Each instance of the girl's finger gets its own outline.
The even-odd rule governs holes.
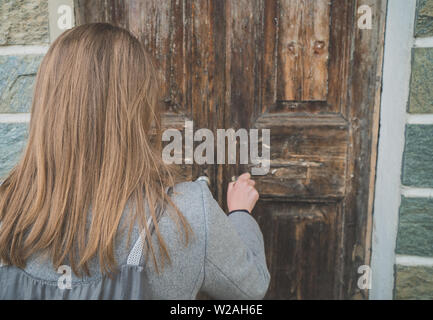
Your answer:
[[[251,177],[250,173],[246,172],[239,176],[237,180],[247,180],[251,178]]]

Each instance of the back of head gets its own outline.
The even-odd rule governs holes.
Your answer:
[[[153,125],[159,128],[158,108],[161,95],[160,88],[161,83],[155,65],[141,43],[127,30],[105,23],[93,23],[79,26],[64,32],[51,46],[43,60],[37,74],[31,113],[28,143],[19,162],[12,170],[0,187],[0,258],[4,263],[23,267],[29,256],[40,250],[48,252],[56,268],[68,259],[75,273],[87,270],[87,262],[97,254],[104,272],[113,270],[116,263],[114,259],[114,240],[124,208],[129,200],[134,202],[134,215],[145,228],[144,198],[156,223],[156,209],[172,203],[164,190],[174,183],[169,169],[164,165],[158,148],[149,143],[149,133]],[[170,258],[156,226],[162,257]],[[179,210],[175,210],[183,225],[188,236],[187,224]],[[92,214],[90,228],[86,228],[86,220],[90,207]]]

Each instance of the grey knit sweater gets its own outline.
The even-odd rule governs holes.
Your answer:
[[[260,299],[264,297],[269,285],[270,277],[265,258],[263,236],[257,223],[251,215],[241,211],[235,212],[227,216],[214,199],[205,182],[186,182],[175,186],[173,200],[188,221],[193,231],[192,240],[186,248],[174,221],[165,212],[161,217],[158,224],[161,234],[167,244],[172,264],[166,265],[162,273],[156,274],[152,260],[142,253],[143,244],[138,227],[134,227],[130,244],[126,241],[127,230],[118,233],[116,241],[116,258],[120,269],[113,278],[101,275],[96,257],[90,266],[91,276],[78,277],[73,274],[68,278],[55,270],[49,260],[40,255],[34,255],[27,263],[25,269],[0,264],[0,299],[195,299],[199,292],[204,292],[216,299]],[[158,248],[157,236],[153,236],[154,246]]]

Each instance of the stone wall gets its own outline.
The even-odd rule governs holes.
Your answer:
[[[401,179],[403,187],[413,191],[410,197],[403,194],[400,207],[398,231],[396,249],[397,258],[395,289],[394,295],[396,299],[433,299],[433,202],[431,188],[433,188],[433,84],[433,46],[428,45],[424,47],[415,47],[412,51],[412,60],[410,90],[407,111],[409,116],[416,116],[423,121],[406,124],[405,143]],[[414,33],[415,39],[430,40],[426,43],[433,43],[429,37],[433,37],[433,0],[418,0]],[[403,266],[399,261],[406,261]]]
[[[43,55],[49,44],[48,0],[9,0],[0,2],[0,126],[0,181],[2,181],[10,170],[16,163],[26,142],[28,124],[24,116],[30,111],[34,79]]]
[[[0,46],[11,45],[47,44],[49,41],[48,18],[48,0],[9,0],[0,2],[0,18],[1,22],[0,27]]]

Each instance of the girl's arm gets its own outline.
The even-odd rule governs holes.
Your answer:
[[[243,211],[233,211],[228,217],[223,211],[213,197],[205,183],[200,183],[202,188],[206,230],[206,249],[204,265],[204,278],[201,290],[216,299],[262,299],[266,293],[270,280],[270,275],[266,263],[264,248],[263,235],[256,221],[250,214]],[[242,208],[249,211],[247,200]],[[251,199],[254,203],[251,210],[257,200]],[[239,207],[232,210],[243,209]],[[238,200],[243,198],[237,196]],[[243,186],[239,183],[238,187]]]

